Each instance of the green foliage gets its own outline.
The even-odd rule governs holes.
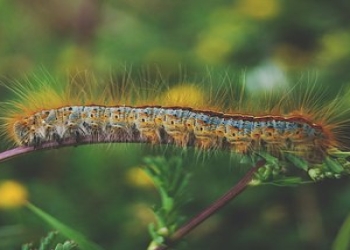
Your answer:
[[[181,209],[188,200],[188,186],[190,175],[189,171],[183,166],[181,157],[173,157],[167,160],[165,157],[148,157],[144,160],[146,164],[144,168],[145,171],[152,180],[160,196],[161,202],[160,206],[154,206],[154,212],[157,223],[149,225],[149,231],[152,238],[152,241],[148,249],[151,250],[165,243],[167,237],[171,236],[182,222],[184,218],[181,214]]]
[[[269,184],[281,186],[293,186],[305,183],[310,183],[310,181],[305,180],[305,172],[314,181],[322,180],[325,178],[339,178],[344,175],[348,175],[350,172],[350,163],[347,158],[350,154],[349,152],[342,152],[337,150],[329,151],[329,156],[325,157],[322,162],[316,163],[312,163],[297,155],[290,153],[284,153],[280,159],[273,156],[265,152],[260,152],[257,154],[261,157],[252,157],[253,161],[255,161],[262,157],[266,162],[265,166],[261,167],[256,174],[254,180],[252,181],[252,185],[265,184]],[[295,171],[299,169],[300,171]]]
[[[78,249],[76,244],[72,241],[66,241],[63,243],[55,243],[55,239],[57,235],[57,233],[55,232],[50,232],[46,237],[42,238],[38,247],[36,247],[31,243],[25,244],[22,246],[22,250],[76,250]]]
[[[295,186],[304,183],[300,176],[294,175],[288,176],[285,170],[289,167],[287,162],[281,160],[265,152],[259,152],[259,156],[254,158],[259,159],[263,158],[266,162],[264,166],[258,169],[258,171],[255,175],[255,178],[252,180],[251,185],[255,185],[268,184],[279,186]],[[300,162],[304,161],[300,158],[297,159]]]

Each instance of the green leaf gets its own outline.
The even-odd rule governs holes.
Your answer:
[[[285,154],[286,158],[297,167],[305,171],[308,171],[309,167],[309,166],[308,162],[303,159],[292,154],[286,153]]]
[[[350,236],[349,238],[350,232],[350,214],[349,214],[342,226],[338,233],[334,242],[333,243],[332,250],[346,250],[350,249]]]
[[[292,187],[297,186],[301,184],[309,183],[302,180],[302,178],[298,177],[282,177],[276,180],[268,181],[261,183],[262,184],[272,185],[276,186],[285,187]]]
[[[152,238],[152,242],[150,244],[148,249],[154,249],[164,243],[166,238],[170,236],[177,228],[180,223],[183,219],[180,209],[188,200],[187,197],[187,191],[190,175],[187,169],[184,168],[182,164],[182,159],[179,157],[173,157],[169,159],[162,157],[147,157],[144,159],[145,165],[143,169],[152,180],[160,196],[160,206],[158,206],[153,210],[155,217],[157,223],[149,225],[149,232]]]
[[[74,240],[78,245],[80,249],[87,250],[102,250],[102,248],[94,243],[87,240],[85,236],[62,223],[58,220],[45,212],[34,205],[28,202],[26,205],[28,209],[45,221],[51,226],[68,238]]]
[[[327,151],[329,155],[330,155],[337,158],[345,158],[350,156],[350,152],[347,152],[341,151],[337,149],[331,149],[333,150],[329,150]]]
[[[268,153],[263,151],[259,152],[258,151],[258,155],[259,155],[266,160],[266,162],[272,165],[278,165],[279,162],[278,158],[274,157]]]
[[[338,174],[342,173],[344,170],[344,169],[338,162],[334,160],[329,157],[326,157],[325,160],[326,165],[327,165],[332,172]]]

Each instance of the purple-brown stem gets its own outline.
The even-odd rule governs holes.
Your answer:
[[[164,250],[169,249],[170,246],[175,244],[182,238],[186,235],[196,227],[207,219],[220,209],[226,205],[243,191],[245,190],[252,179],[254,175],[260,167],[264,166],[266,160],[261,160],[256,163],[256,165],[247,172],[240,181],[221,197],[213,203],[208,207],[194,217],[184,225],[180,228],[171,236],[166,245],[160,246],[155,250]]]
[[[45,142],[35,147],[33,146],[20,146],[6,151],[0,152],[0,162],[3,162],[12,158],[22,155],[30,153],[35,151],[39,151],[59,148],[71,146],[75,146],[91,144],[115,143],[147,143],[147,140],[142,140],[139,136],[135,136],[131,138],[117,137],[119,138],[106,138],[102,137],[100,138],[95,136],[87,135],[78,140],[78,141],[74,138],[70,138],[66,139],[59,143],[55,141],[49,142]],[[162,142],[163,145],[167,142]]]

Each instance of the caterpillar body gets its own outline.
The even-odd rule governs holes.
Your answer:
[[[308,155],[318,155],[327,149],[327,136],[319,125],[314,124],[301,117],[262,116],[258,117],[243,115],[219,113],[180,107],[137,107],[117,106],[113,107],[99,106],[68,106],[57,109],[44,110],[15,122],[13,130],[16,136],[16,140],[19,144],[38,147],[42,143],[54,141],[58,143],[72,138],[78,142],[84,136],[89,135],[97,141],[142,142],[174,144],[181,147],[194,146],[204,150],[211,149],[228,149],[237,153],[248,153],[254,150],[267,151],[274,154],[278,151],[283,150],[293,151],[301,153],[308,151]]]
[[[154,144],[172,144],[182,148],[195,147],[203,151],[214,150],[226,150],[241,155],[261,155],[266,153],[278,159],[288,159],[305,170],[318,170],[310,176],[314,179],[321,179],[328,176],[332,177],[350,173],[347,149],[348,138],[346,133],[350,116],[345,98],[338,97],[327,103],[320,97],[315,98],[313,88],[307,88],[302,92],[287,90],[277,100],[266,94],[262,100],[238,97],[230,92],[204,92],[203,86],[181,83],[172,87],[161,82],[152,87],[136,84],[128,78],[119,83],[108,84],[107,87],[90,79],[76,82],[69,81],[59,85],[50,80],[24,84],[18,83],[7,87],[17,95],[18,100],[2,102],[1,133],[17,145],[39,149],[47,145],[58,147],[62,145],[77,145],[87,143],[128,142],[142,142]]]

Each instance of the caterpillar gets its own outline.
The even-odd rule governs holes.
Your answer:
[[[7,108],[1,117],[3,134],[17,145],[38,148],[46,144],[61,146],[68,140],[76,145],[81,143],[128,142],[142,142],[154,144],[172,144],[179,147],[195,147],[201,150],[226,150],[241,155],[251,155],[264,152],[280,159],[285,153],[294,155],[312,168],[325,162],[332,166],[341,167],[337,174],[345,172],[343,156],[339,161],[333,154],[345,149],[347,115],[343,106],[347,104],[338,97],[326,104],[312,97],[315,93],[314,88],[310,88],[301,93],[294,89],[286,91],[273,104],[272,95],[265,95],[263,106],[256,105],[242,96],[238,97],[227,90],[223,95],[221,91],[205,93],[204,85],[197,85],[182,83],[173,87],[160,81],[153,87],[144,83],[139,86],[128,77],[117,83],[105,85],[86,76],[84,79],[73,79],[63,84],[58,84],[52,79],[36,82],[16,83],[9,87],[17,96],[18,100],[4,102],[2,106]]]
[[[272,153],[276,147],[280,150],[293,150],[302,152],[308,150],[317,153],[328,147],[327,143],[329,139],[321,127],[301,117],[294,117],[266,116],[258,117],[243,115],[234,115],[180,107],[137,107],[117,106],[113,107],[99,106],[68,106],[61,108],[41,111],[15,122],[13,128],[16,140],[20,145],[38,146],[42,143],[56,141],[58,144],[66,139],[73,139],[77,141],[86,135],[92,135],[92,141],[145,142],[156,144],[162,142],[184,147],[189,146],[196,146],[203,150],[214,149],[228,149],[238,153],[248,153],[254,150],[266,150]]]

